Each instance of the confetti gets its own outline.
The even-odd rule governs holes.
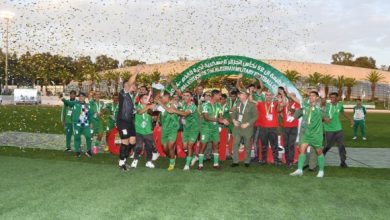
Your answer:
[[[75,1],[71,0],[33,1],[16,0],[3,2],[1,8],[9,9],[16,14],[10,23],[10,50],[20,55],[28,51],[32,54],[49,52],[55,54],[77,58],[88,56],[96,57],[102,54],[122,60],[134,58],[149,62],[160,62],[182,58],[197,59],[221,55],[236,54],[257,58],[271,58],[293,56],[299,46],[308,46],[313,41],[312,36],[313,29],[319,26],[305,1],[259,1],[255,0],[227,1],[223,0],[209,1],[162,1],[140,0]]]

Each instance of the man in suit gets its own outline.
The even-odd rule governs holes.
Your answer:
[[[256,104],[249,101],[249,93],[245,90],[241,90],[239,95],[240,103],[236,107],[232,114],[232,121],[234,125],[233,130],[233,162],[231,166],[235,167],[239,166],[239,151],[241,140],[246,149],[245,166],[248,168],[251,160],[251,146],[250,142],[253,132],[255,122],[257,118],[257,111]]]

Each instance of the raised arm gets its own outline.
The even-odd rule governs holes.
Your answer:
[[[184,116],[185,117],[191,114],[192,113],[190,109],[185,110],[187,111],[182,111],[175,109],[173,109],[173,112],[178,115],[180,116]]]
[[[257,88],[261,91],[264,87],[263,88],[263,83],[260,77],[258,78],[257,79],[259,84],[259,88]]]
[[[299,109],[298,109],[294,112],[293,117],[296,119],[298,119],[303,116],[303,109],[301,108]]]
[[[139,74],[139,69],[137,68],[134,74],[132,74],[128,81],[129,85],[131,85],[135,84],[137,75]]]
[[[137,114],[142,114],[146,112],[151,109],[153,109],[155,105],[153,104],[149,104],[151,105],[148,105],[144,107],[141,109],[137,110]]]
[[[76,101],[71,101],[64,98],[61,99],[64,104],[64,105],[72,107],[75,105]]]
[[[243,88],[242,83],[241,81],[243,77],[243,73],[240,73],[238,76],[236,83],[236,88],[240,90]]]
[[[295,93],[287,93],[287,98],[290,99],[299,104],[302,105],[301,101],[296,97]]]
[[[182,96],[183,93],[181,92],[173,82],[170,82],[170,84],[175,91],[178,96]]]

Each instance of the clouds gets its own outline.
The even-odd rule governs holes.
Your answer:
[[[331,1],[334,3],[314,3],[311,7],[313,12],[317,14],[316,20],[322,22],[318,27],[314,28],[313,33],[314,39],[321,39],[323,44],[323,53],[318,55],[318,60],[326,54],[332,53],[339,50],[344,50],[352,52],[357,56],[372,56],[377,60],[379,64],[386,64],[390,63],[390,43],[384,39],[390,35],[390,29],[386,27],[386,20],[390,19],[388,12],[390,8],[390,2],[386,1],[376,1],[347,0],[343,1]],[[377,41],[378,38],[383,39],[383,41]]]
[[[74,56],[83,54],[94,56],[104,53],[122,60],[128,58],[136,58],[152,62],[161,62],[182,57],[193,59],[200,59],[223,54],[236,54],[259,58],[304,60],[316,62],[329,62],[331,54],[340,50],[348,50],[357,55],[370,55],[377,59],[378,63],[389,64],[389,31],[384,26],[390,17],[385,12],[390,6],[386,1],[374,1],[368,5],[365,1],[298,1],[270,0],[266,1],[236,0],[191,1],[129,0],[111,0],[103,1],[83,0],[19,1],[1,1],[0,8],[11,8],[16,14],[12,28],[12,50],[20,53],[29,50],[35,52],[49,51]]]

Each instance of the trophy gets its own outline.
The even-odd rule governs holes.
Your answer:
[[[153,96],[154,98],[153,102],[156,104],[154,109],[153,110],[153,115],[157,114],[160,112],[164,111],[164,110],[160,104],[159,106],[159,101],[162,96],[163,96],[166,86],[167,80],[165,76],[161,76],[159,80],[157,82],[153,82],[152,87],[151,93],[149,93],[149,96]]]

